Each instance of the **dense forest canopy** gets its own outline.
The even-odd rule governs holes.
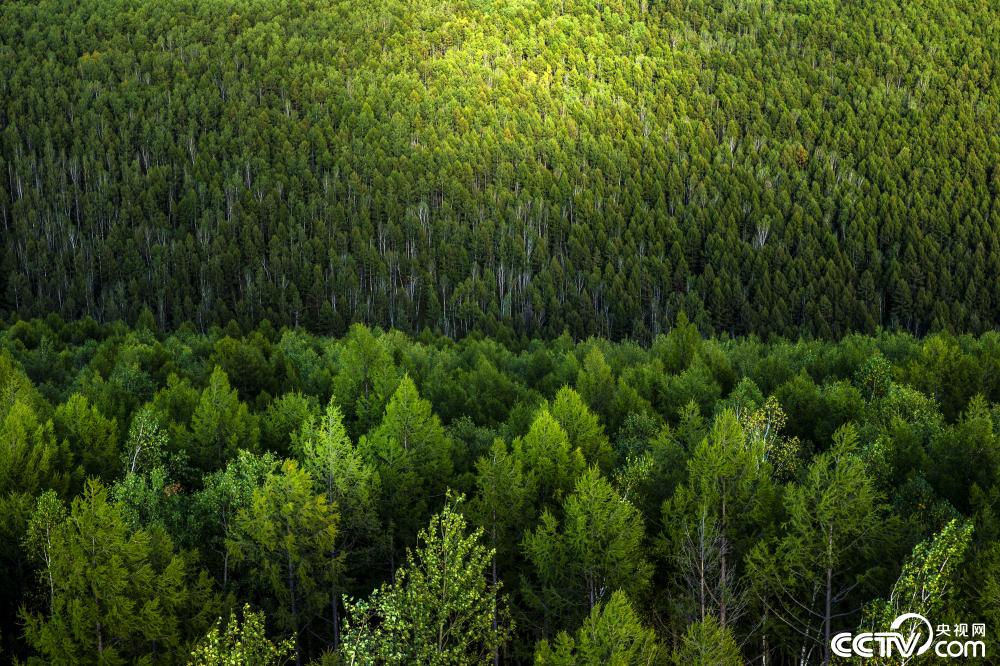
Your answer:
[[[79,0],[7,0],[0,4],[0,313],[133,321],[147,305],[162,328],[230,321],[252,328],[263,318],[340,336],[352,322],[460,336],[473,330],[496,336],[599,336],[650,341],[684,313],[704,332],[832,336],[894,327],[920,335],[936,330],[984,332],[999,320],[1000,300],[991,282],[1000,272],[1000,6],[992,0],[447,0]]]
[[[117,663],[274,664],[285,658],[320,664],[503,663],[734,666],[744,663],[817,664],[828,655],[827,632],[884,626],[901,612],[920,612],[939,625],[984,622],[991,655],[1000,618],[1000,335],[850,335],[838,342],[703,338],[685,320],[650,345],[564,337],[515,349],[475,335],[458,342],[426,333],[418,339],[355,325],[340,340],[269,325],[158,333],[147,310],[137,327],[49,318],[8,324],[0,337],[0,659],[58,664]]]

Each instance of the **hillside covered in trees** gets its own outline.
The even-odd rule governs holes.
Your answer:
[[[133,321],[147,305],[162,329],[230,321],[252,328],[263,318],[341,337],[352,322],[460,336],[474,330],[503,339],[594,335],[650,341],[684,312],[704,332],[831,336],[879,330],[984,332],[998,322],[1000,302],[991,282],[1000,272],[1000,73],[1000,6],[993,0],[445,0],[78,0],[5,0],[0,9],[0,314]]]
[[[157,333],[147,312],[137,328],[49,318],[7,325],[0,339],[0,659],[54,664],[221,663],[413,664],[520,663],[720,666],[819,663],[828,655],[829,632],[877,626],[903,612],[920,612],[938,624],[984,622],[992,652],[1000,613],[1000,336],[848,336],[837,343],[704,339],[684,320],[649,345],[560,338],[515,349],[473,335],[459,342],[426,334],[417,339],[355,325],[339,340],[271,326]]]

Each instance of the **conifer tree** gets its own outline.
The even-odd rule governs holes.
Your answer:
[[[234,564],[245,564],[245,570],[253,575],[260,589],[271,600],[272,614],[279,628],[290,633],[295,641],[296,664],[301,664],[303,657],[302,639],[304,630],[328,607],[330,585],[335,573],[335,563],[328,557],[334,546],[338,521],[337,507],[329,504],[324,495],[315,493],[315,480],[295,462],[290,460],[284,462],[280,470],[270,475],[261,487],[254,490],[250,506],[240,511],[227,539],[227,546]]]
[[[378,475],[375,469],[363,459],[348,437],[339,406],[332,398],[321,418],[306,420],[295,438],[294,446],[303,462],[303,468],[311,473],[317,484],[317,491],[324,494],[329,505],[338,507],[340,519],[338,534],[329,555],[338,570],[331,579],[330,598],[330,617],[333,649],[338,648],[340,633],[340,599],[346,558],[353,555],[363,560],[362,555],[373,556],[381,541],[376,510],[380,488]]]
[[[192,438],[194,449],[191,453],[193,459],[202,469],[207,471],[219,468],[240,449],[255,451],[259,441],[259,429],[255,417],[249,413],[247,406],[240,401],[235,390],[230,387],[226,373],[219,367],[215,367],[192,416]]]
[[[576,664],[588,666],[602,666],[606,664],[617,666],[647,666],[659,662],[662,651],[654,631],[644,626],[625,593],[616,590],[607,600],[596,605],[573,636],[561,631],[553,641],[542,640],[535,650],[535,666],[572,666]],[[682,663],[696,664],[704,663],[695,661]]]
[[[420,397],[412,380],[405,375],[389,401],[382,421],[376,429],[359,441],[358,448],[363,457],[378,473],[382,490],[379,496],[380,513],[390,530],[393,538],[392,552],[411,545],[420,525],[426,521],[437,504],[442,503],[452,470],[452,442],[428,402]]]
[[[108,492],[99,482],[91,480],[66,512],[52,494],[42,495],[29,527],[28,547],[41,566],[40,578],[45,591],[46,605],[42,612],[22,612],[28,644],[54,664],[125,664],[140,658],[156,657],[165,662],[176,661],[187,630],[213,600],[206,590],[207,580],[196,576],[186,555],[174,553],[172,541],[160,530],[129,532],[119,508],[108,500]]]
[[[538,589],[527,591],[559,627],[572,626],[581,621],[583,616],[617,589],[624,591],[631,599],[638,600],[649,585],[652,568],[643,555],[644,527],[639,511],[627,501],[621,498],[594,467],[578,478],[573,493],[567,497],[562,506],[562,523],[550,512],[543,513],[540,526],[524,538],[523,548],[537,575]]]

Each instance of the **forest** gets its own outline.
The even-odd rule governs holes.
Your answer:
[[[0,338],[0,660],[26,664],[453,664],[498,663],[722,666],[829,663],[830,633],[882,626],[902,612],[919,612],[937,625],[983,622],[991,652],[1000,616],[1000,335],[851,334],[836,342],[703,336],[685,317],[649,344],[565,336],[515,347],[475,334],[459,340],[354,325],[339,339],[272,324],[157,330],[153,311],[145,308],[134,326],[49,317],[6,323]]]
[[[352,323],[459,337],[475,331],[508,343],[569,334],[651,342],[683,313],[705,334],[838,338],[851,332],[985,333],[1000,319],[995,279],[1000,272],[1000,4],[991,0],[406,0],[4,0],[0,13],[0,315],[133,322],[146,306],[164,331],[191,321],[201,330],[233,320],[248,330],[263,320],[342,338]]]
[[[983,651],[955,663],[999,663],[1000,588],[1000,2],[989,0],[0,0],[0,663],[80,665],[301,666],[532,664],[539,666],[922,666],[935,655],[843,656],[836,637],[886,631],[896,618],[917,613],[937,636],[978,642]]]

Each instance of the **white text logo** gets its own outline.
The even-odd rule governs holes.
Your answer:
[[[940,625],[935,629],[925,617],[916,613],[906,613],[896,618],[886,632],[866,632],[855,634],[843,631],[832,638],[831,645],[834,654],[840,657],[858,656],[863,658],[882,657],[892,657],[909,658],[923,654],[931,650],[939,657],[985,657],[986,651],[985,642],[975,638],[985,636],[985,625],[977,623],[970,626],[966,624]]]

